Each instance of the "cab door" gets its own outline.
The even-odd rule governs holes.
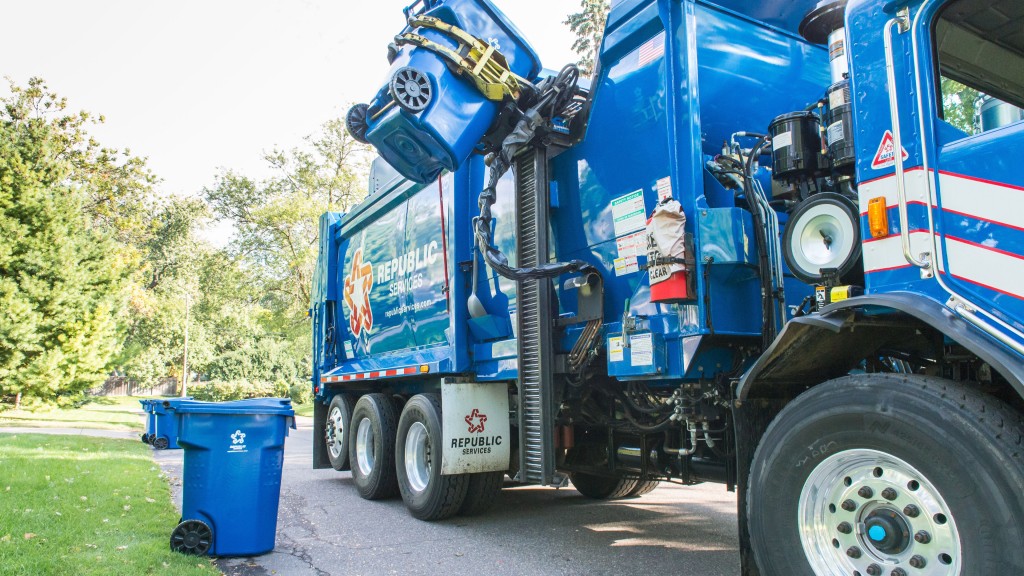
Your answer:
[[[932,106],[920,111],[925,121],[932,121],[934,208],[938,269],[948,287],[982,309],[1019,328],[1024,317],[1024,109],[1024,5],[1018,0],[952,0],[945,2],[925,2],[924,11],[937,4],[931,13],[925,12],[918,21],[927,24],[928,42],[919,44],[926,97],[930,96]]]

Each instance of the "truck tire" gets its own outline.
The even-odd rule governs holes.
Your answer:
[[[817,574],[925,574],[933,575],[1024,574],[1024,525],[1018,521],[1024,514],[1019,488],[1024,485],[1024,424],[1021,414],[996,399],[948,380],[918,375],[864,374],[844,377],[814,387],[791,402],[772,422],[755,452],[749,480],[748,497],[749,533],[754,557],[763,574],[810,576]]]
[[[370,500],[389,498],[395,496],[398,492],[395,464],[395,444],[397,424],[397,411],[391,398],[385,394],[375,393],[362,396],[357,402],[353,410],[350,428],[354,431],[349,446],[349,459],[351,466],[353,480],[361,497]]]
[[[491,508],[496,500],[504,483],[505,471],[498,471],[469,474],[469,482],[465,499],[459,511],[459,515],[470,516],[482,514]]]
[[[430,521],[447,518],[458,512],[463,503],[469,483],[469,474],[441,475],[443,440],[440,399],[437,394],[419,394],[409,400],[402,411],[398,426],[395,460],[400,492],[410,514],[418,519]]]
[[[328,458],[332,467],[338,471],[349,470],[349,450],[348,443],[352,413],[352,400],[347,394],[337,394],[332,399],[329,406],[327,419],[325,427],[325,440]]]
[[[570,479],[576,490],[588,498],[597,499],[615,499],[627,497],[636,487],[639,482],[638,477],[624,477],[602,476],[586,473],[574,472],[570,474]]]
[[[659,486],[660,482],[657,480],[639,480],[635,488],[626,497],[638,497],[646,495]]]

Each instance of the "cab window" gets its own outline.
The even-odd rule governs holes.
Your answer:
[[[939,14],[934,27],[935,53],[938,57],[937,68],[941,78],[939,95],[942,119],[969,136],[1024,120],[1024,4],[1018,0],[952,0]]]

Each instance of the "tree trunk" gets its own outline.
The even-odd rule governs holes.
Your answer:
[[[20,408],[21,396],[22,396],[21,392],[16,393],[14,409],[17,410]]]

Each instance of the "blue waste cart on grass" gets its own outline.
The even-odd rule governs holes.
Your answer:
[[[138,400],[147,414],[147,424],[146,431],[141,438],[144,443],[152,445],[156,449],[177,449],[181,447],[177,444],[178,426],[175,410],[178,403],[192,400],[191,396],[184,398],[162,399],[144,399]]]
[[[171,537],[171,549],[188,554],[219,556],[248,556],[266,553],[274,549],[285,437],[289,427],[295,428],[294,413],[289,399],[264,398],[220,403],[193,401],[180,402],[176,408],[179,430],[178,443],[185,449],[182,518]]]

